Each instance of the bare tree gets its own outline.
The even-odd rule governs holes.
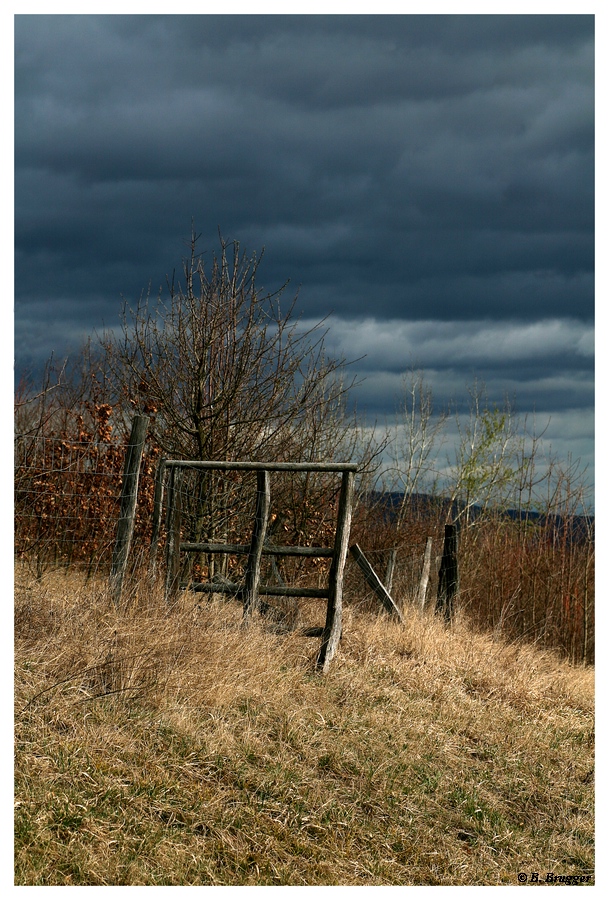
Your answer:
[[[394,545],[390,547],[385,574],[385,584],[388,590],[392,589],[397,560],[398,544],[406,542],[412,546],[413,535],[418,532],[420,514],[429,530],[430,499],[435,497],[438,477],[437,458],[444,442],[444,430],[447,416],[444,412],[438,413],[434,408],[432,392],[426,383],[422,372],[413,368],[402,378],[402,388],[397,419],[390,445],[391,463],[383,475],[384,488],[396,494],[400,499],[392,520],[392,529]],[[425,502],[418,495],[426,494]]]
[[[40,385],[34,385],[32,377],[24,376],[20,379],[15,392],[15,434],[22,436],[35,436],[43,432],[52,417],[55,404],[52,402],[65,384],[64,376],[67,364],[65,359],[59,368],[52,354],[44,367]]]
[[[192,233],[189,258],[183,263],[183,283],[170,280],[168,301],[160,295],[154,303],[144,298],[134,310],[125,304],[121,338],[106,337],[103,342],[118,386],[128,407],[150,415],[152,436],[168,456],[198,459],[278,458],[283,452],[307,459],[312,448],[294,439],[308,417],[333,408],[349,386],[340,377],[344,363],[325,356],[323,322],[305,331],[294,314],[295,300],[282,308],[285,286],[276,293],[260,293],[256,281],[261,257],[243,255],[237,242],[230,244],[221,239],[220,253],[212,258],[208,272],[202,255],[197,252],[198,236]]]
[[[285,285],[274,294],[259,290],[257,280],[261,256],[243,254],[238,243],[220,240],[220,249],[207,262],[198,248],[199,237],[193,232],[181,279],[168,278],[168,296],[144,297],[135,308],[124,305],[121,336],[105,335],[102,342],[121,408],[150,416],[149,437],[168,457],[204,460],[370,460],[373,453],[362,445],[355,418],[347,411],[346,398],[353,381],[345,378],[345,362],[326,355],[324,321],[305,330],[295,313],[296,298],[284,305]],[[234,527],[235,499],[246,487],[225,473],[208,471],[183,487],[184,500],[197,510],[193,539],[226,537]],[[312,485],[299,486],[302,510],[313,503]],[[212,575],[214,563],[210,560],[206,570]]]
[[[418,493],[424,491],[432,495],[436,493],[438,480],[437,457],[445,441],[444,431],[447,419],[446,412],[437,413],[434,409],[432,391],[425,383],[423,375],[420,371],[413,370],[403,377],[403,392],[399,412],[399,418],[394,441],[392,445],[392,466],[388,473],[392,481],[392,487],[401,494],[402,498],[395,522],[397,530],[401,527],[405,519],[412,511],[412,498]]]

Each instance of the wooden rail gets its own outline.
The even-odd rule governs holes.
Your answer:
[[[258,596],[280,596],[314,598],[329,598],[329,588],[292,587],[285,585],[258,585]],[[221,593],[233,595],[237,595],[244,589],[241,584],[228,581],[201,583],[181,583],[180,587],[194,592],[215,593]]]
[[[331,557],[335,554],[333,548],[300,546],[267,545],[262,548],[262,555],[282,556],[323,557]],[[250,545],[187,542],[181,542],[180,550],[186,552],[196,552],[223,553],[233,555],[248,555],[250,551]]]
[[[356,472],[358,467],[355,463],[300,463],[278,462],[228,461],[205,461],[171,460],[167,459],[163,461],[167,468],[194,468],[220,470],[255,471],[259,470],[270,471],[311,472]]]

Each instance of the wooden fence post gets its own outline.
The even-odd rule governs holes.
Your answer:
[[[167,491],[167,511],[166,526],[167,530],[166,551],[166,570],[165,599],[168,603],[173,600],[178,589],[179,581],[180,542],[181,524],[181,497],[182,471],[171,466]]]
[[[162,510],[164,491],[164,482],[166,466],[166,461],[164,458],[159,461],[155,478],[155,486],[152,530],[150,550],[150,567],[152,582],[156,579],[158,547],[162,514]]]
[[[328,672],[329,665],[336,652],[342,631],[342,597],[344,577],[344,569],[347,557],[352,515],[352,506],[354,486],[354,474],[352,470],[343,472],[339,502],[337,527],[332,561],[329,579],[329,591],[326,621],[323,633],[321,645],[317,661],[317,668],[324,673]]]
[[[140,469],[142,456],[149,418],[138,414],[133,420],[131,433],[126,453],[120,503],[120,510],[116,537],[111,566],[110,584],[115,604],[120,603],[134,527]]]
[[[458,555],[458,528],[457,524],[445,525],[445,535],[443,553],[440,566],[436,607],[436,612],[443,612],[445,618],[448,623],[452,621],[454,610],[454,599],[459,590]]]
[[[423,566],[418,594],[418,602],[421,610],[423,611],[425,607],[428,583],[430,575],[431,563],[432,538],[428,536],[425,549]]]
[[[248,622],[252,612],[258,608],[258,589],[260,577],[261,560],[266,534],[270,504],[270,476],[268,470],[258,470],[257,475],[257,486],[255,518],[242,595],[244,607],[244,622]]]

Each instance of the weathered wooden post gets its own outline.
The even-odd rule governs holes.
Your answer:
[[[166,526],[167,530],[166,553],[166,571],[165,598],[167,602],[171,602],[174,598],[179,586],[180,535],[181,529],[181,495],[182,469],[171,465],[167,493],[167,509]]]
[[[133,420],[131,433],[126,452],[116,539],[112,559],[110,579],[110,585],[115,605],[120,603],[123,585],[134,528],[140,468],[149,418],[141,415],[136,415]]]
[[[150,572],[153,582],[156,578],[158,547],[162,514],[162,510],[164,491],[164,482],[166,467],[166,461],[163,457],[160,461],[156,471],[152,530],[150,550]]]
[[[440,567],[436,608],[436,612],[443,612],[445,618],[448,623],[452,621],[454,610],[454,599],[459,590],[458,555],[458,528],[457,524],[445,525],[445,535],[443,553]]]
[[[266,535],[270,503],[270,476],[268,470],[258,470],[257,475],[257,488],[255,517],[243,589],[240,593],[244,606],[244,622],[248,623],[252,612],[258,608],[258,590],[260,578],[261,559]]]
[[[423,611],[425,607],[428,583],[430,575],[432,543],[432,538],[428,536],[424,556],[423,566],[418,593],[418,601],[421,611]]]
[[[344,578],[344,570],[347,556],[351,524],[354,483],[354,471],[343,471],[338,511],[338,517],[333,556],[329,578],[329,591],[326,620],[320,650],[317,661],[317,669],[324,673],[328,671],[329,665],[336,652],[342,631],[342,597]]]

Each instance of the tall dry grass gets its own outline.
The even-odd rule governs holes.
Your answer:
[[[434,617],[406,607],[406,623],[400,626],[353,603],[347,609],[341,646],[327,677],[313,671],[319,642],[296,631],[281,633],[264,617],[243,631],[240,608],[232,602],[209,602],[187,593],[169,610],[154,588],[141,581],[119,611],[111,604],[105,583],[52,573],[36,581],[21,567],[16,573],[16,704],[15,879],[17,884],[165,885],[313,885],[514,884],[520,871],[593,877],[593,670],[572,666],[548,652],[472,632],[463,619],[448,629]],[[303,625],[318,625],[324,610],[313,603],[302,607]]]

